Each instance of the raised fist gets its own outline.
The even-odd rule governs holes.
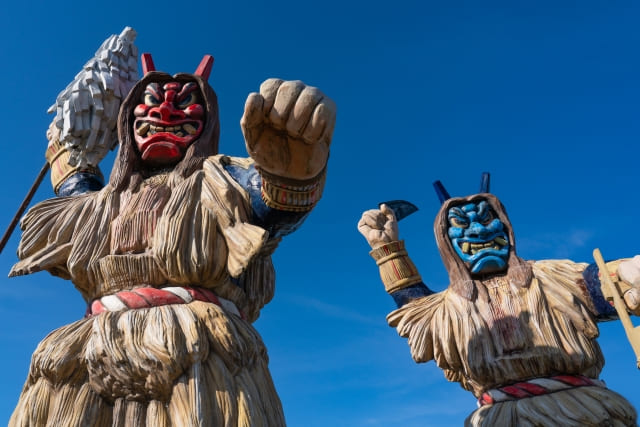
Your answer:
[[[634,287],[640,288],[640,255],[636,255],[636,256],[630,259],[621,262],[618,268],[617,272],[621,279],[625,281]]]
[[[358,230],[365,238],[369,244],[374,249],[387,243],[399,240],[398,225],[394,212],[386,204],[382,204],[380,209],[369,210],[364,212],[358,224]]]
[[[255,161],[258,168],[276,176],[302,181],[314,178],[322,172],[327,163],[331,139],[335,123],[336,111],[335,103],[315,87],[307,86],[299,81],[283,81],[279,79],[267,79],[260,87],[260,93],[251,93],[247,99],[241,125],[248,153]]]
[[[632,286],[633,287],[624,293],[624,300],[630,310],[637,314],[640,308],[640,255],[636,255],[635,257],[621,262],[618,268],[617,272],[620,278]]]

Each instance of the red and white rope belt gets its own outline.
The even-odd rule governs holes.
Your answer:
[[[131,309],[147,308],[164,305],[173,304],[187,304],[195,300],[200,301],[213,303],[234,314],[244,319],[244,315],[238,309],[233,302],[217,296],[210,290],[200,287],[188,287],[166,287],[162,288],[144,287],[119,292],[96,299],[88,306],[85,317],[90,317],[106,311],[123,311]]]
[[[538,378],[516,383],[510,385],[489,390],[483,393],[478,400],[478,407],[511,400],[517,400],[522,398],[533,397],[573,388],[585,386],[593,386],[606,387],[603,381],[586,377],[581,375],[559,375],[545,378]]]

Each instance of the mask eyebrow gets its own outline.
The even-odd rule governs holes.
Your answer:
[[[449,209],[448,216],[450,219],[452,216],[456,216],[462,218],[460,219],[465,219],[467,218],[467,214],[461,209],[457,207],[453,207]]]
[[[180,101],[182,100],[191,93],[198,89],[198,85],[197,84],[193,82],[188,82],[190,83],[186,83],[176,97],[177,100]]]
[[[485,201],[483,201],[478,204],[478,218],[482,218],[486,217],[490,210],[488,203]]]
[[[164,96],[162,91],[157,83],[150,83],[145,89],[145,94],[149,94],[156,98],[158,100],[163,100]]]

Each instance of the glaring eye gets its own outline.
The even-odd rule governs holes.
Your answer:
[[[145,93],[144,101],[145,105],[153,107],[156,106],[160,105],[161,103],[158,99],[151,94],[149,93]]]
[[[468,226],[468,222],[455,217],[450,217],[449,220],[449,222],[452,227],[461,228],[465,228]]]
[[[486,225],[490,223],[495,218],[494,214],[490,211],[487,211],[486,215],[482,218],[480,222],[484,225]]]
[[[182,88],[176,97],[175,103],[176,107],[183,110],[194,104],[196,104],[199,100],[198,93],[198,85],[193,82],[187,82]]]
[[[189,106],[195,103],[196,102],[196,98],[195,93],[192,92],[187,95],[184,99],[177,103],[177,107],[181,109],[184,109]]]

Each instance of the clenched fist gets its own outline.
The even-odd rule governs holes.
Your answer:
[[[634,258],[621,262],[617,272],[620,278],[632,286],[624,295],[624,300],[628,308],[636,314],[640,314],[640,255],[636,255]]]
[[[260,93],[251,93],[247,99],[241,125],[248,153],[255,161],[258,168],[276,176],[302,181],[316,177],[325,168],[328,158],[331,139],[335,123],[336,111],[335,103],[315,87],[307,86],[299,81],[283,81],[279,79],[268,79],[260,87]]]
[[[368,210],[364,212],[358,224],[358,229],[373,249],[388,243],[399,240],[398,226],[397,221],[393,210],[383,203],[379,209]]]

